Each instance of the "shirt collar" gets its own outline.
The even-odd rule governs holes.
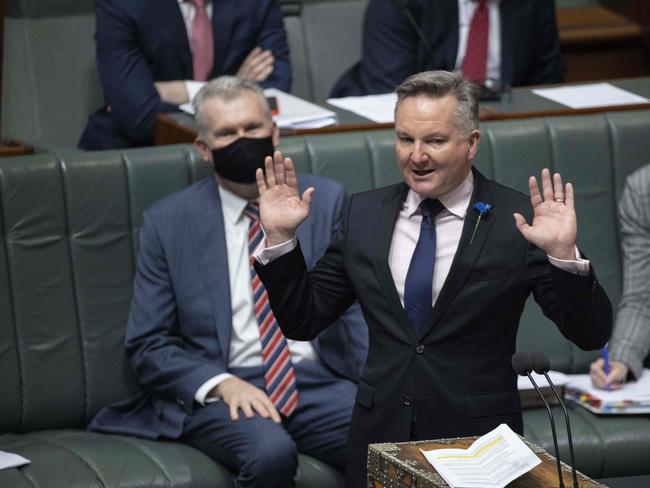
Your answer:
[[[220,186],[219,189],[219,193],[221,201],[222,209],[224,216],[232,225],[236,224],[242,216],[246,207],[249,202],[245,199]]]
[[[445,195],[439,198],[440,203],[445,207],[446,211],[459,218],[464,219],[468,207],[471,199],[474,185],[474,180],[472,171],[470,170],[466,178],[454,189]],[[410,217],[418,211],[419,204],[424,199],[411,189],[408,193],[404,205],[405,210]]]

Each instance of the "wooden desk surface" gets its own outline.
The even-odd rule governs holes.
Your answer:
[[[464,437],[460,438],[416,442],[373,444],[369,446],[368,460],[369,486],[376,488],[408,487],[429,488],[443,488],[448,486],[444,480],[427,461],[420,449],[427,450],[445,448],[468,448],[478,437]],[[542,462],[530,471],[509,484],[507,488],[546,488],[559,486],[556,461],[554,457],[538,446],[523,439],[526,443]],[[578,483],[580,488],[608,488],[578,472]],[[567,488],[571,488],[573,484],[571,468],[562,462],[562,471],[564,483]]]
[[[500,101],[481,102],[480,117],[481,121],[519,119],[552,116],[565,116],[626,110],[650,109],[650,103],[579,109],[572,109],[534,94],[531,87],[518,87],[503,95]],[[193,142],[196,136],[196,125],[192,116],[179,112],[160,115],[156,123],[155,140],[156,145],[187,143]],[[350,112],[333,107],[327,107],[337,112],[340,121],[338,125],[315,129],[282,129],[282,136],[307,135],[374,130],[392,128],[392,123],[375,123]],[[605,80],[616,86],[650,99],[650,77],[640,77],[614,80]]]

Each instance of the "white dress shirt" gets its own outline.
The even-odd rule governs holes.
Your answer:
[[[486,71],[486,86],[490,87],[494,87],[494,81],[500,84],[501,78],[501,34],[499,5],[501,0],[487,0],[488,13],[489,17],[488,52]],[[460,70],[466,51],[471,21],[478,4],[478,0],[458,0],[459,28],[458,48],[455,67]]]
[[[435,303],[450,270],[461,237],[464,221],[473,191],[473,173],[470,171],[464,181],[453,190],[439,199],[445,208],[435,217],[436,233],[436,259],[434,269],[432,292],[432,305]],[[419,237],[421,217],[418,207],[423,198],[410,189],[400,210],[393,233],[388,259],[391,272],[402,305],[404,305],[404,287],[410,261]],[[266,241],[262,240],[253,255],[258,262],[266,264],[276,258],[293,250],[297,244],[296,238],[276,246],[266,247]],[[549,263],[565,271],[585,276],[589,274],[590,261],[581,258],[576,246],[577,260],[563,260],[547,255]]]
[[[248,201],[221,187],[219,191],[224,219],[232,313],[232,325],[228,367],[258,367],[263,364],[261,344],[256,316],[254,310],[250,274],[248,232],[250,220],[243,213]],[[287,340],[293,364],[306,360],[316,360],[317,356],[310,342]],[[195,400],[202,404],[206,402],[206,397],[210,390],[227,378],[231,377],[231,373],[223,373],[210,379],[196,391]],[[219,290],[213,290],[215,294]]]
[[[471,170],[464,181],[458,187],[438,199],[445,208],[435,217],[436,235],[436,259],[434,268],[432,292],[432,305],[435,303],[450,270],[461,236],[465,218],[473,190],[473,175]],[[414,191],[410,190],[399,212],[393,234],[388,258],[392,276],[402,305],[404,305],[404,288],[409,265],[419,237],[422,216],[419,210],[419,205],[423,198]],[[589,261],[581,259],[576,248],[577,261],[560,260],[548,255],[549,262],[561,269],[578,274],[585,275],[589,273]]]
[[[197,10],[192,2],[187,0],[178,0],[179,6],[184,22],[188,38],[190,49],[192,48],[192,39],[191,35],[192,31],[192,21]],[[192,80],[184,80],[190,103],[192,101],[200,89],[204,86],[205,82]],[[205,4],[208,17],[212,19],[213,8],[211,0],[206,0]]]

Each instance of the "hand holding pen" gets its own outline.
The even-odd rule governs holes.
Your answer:
[[[622,362],[610,360],[608,346],[603,347],[603,356],[591,364],[590,371],[590,376],[594,386],[601,389],[612,390],[620,389],[624,385],[628,372],[628,367]]]

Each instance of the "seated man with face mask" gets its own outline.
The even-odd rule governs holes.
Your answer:
[[[94,430],[187,442],[238,473],[238,483],[244,487],[294,487],[298,451],[320,459],[336,467],[343,468],[348,427],[358,378],[367,349],[367,330],[357,305],[350,309],[329,336],[310,342],[293,342],[284,338],[270,309],[266,292],[254,271],[250,255],[262,238],[257,204],[258,192],[254,174],[278,144],[279,133],[263,94],[256,83],[232,77],[220,77],[205,85],[194,101],[200,131],[195,143],[205,160],[213,164],[216,174],[156,203],[145,212],[132,301],[124,343],[137,377],[145,392],[100,411],[88,428]],[[299,187],[318,187],[311,216],[299,229],[307,261],[313,264],[323,254],[339,224],[346,194],[338,183],[312,175],[299,175]]]

